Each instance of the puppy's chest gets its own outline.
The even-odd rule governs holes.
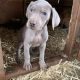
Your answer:
[[[43,42],[43,38],[42,38],[41,34],[36,34],[38,35],[35,35],[32,41],[32,47],[34,47],[38,46]]]

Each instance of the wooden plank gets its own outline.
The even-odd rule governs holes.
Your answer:
[[[24,15],[24,3],[23,5],[24,0],[0,0],[0,24],[3,24],[13,19],[22,18]]]
[[[65,50],[64,48],[64,53],[68,55],[70,57],[71,56],[71,52],[75,41],[76,35],[77,32],[79,27],[80,21],[80,1],[78,0],[73,0],[73,4],[72,11],[71,19],[69,25],[69,30],[68,35],[66,41]]]
[[[1,45],[1,39],[0,41],[0,80],[5,80],[5,73],[4,69],[3,58]]]
[[[15,65],[15,71],[11,73],[6,73],[6,80],[11,79],[9,78],[16,77],[22,75],[27,74],[34,71],[39,70],[39,66],[38,61],[34,62],[32,64],[32,69],[29,71],[24,70],[23,68],[18,65]],[[46,60],[46,62],[48,66],[48,67],[56,64],[59,63],[59,62],[62,58],[64,62],[66,60],[64,59],[60,56],[55,56],[57,57],[50,58]]]
[[[79,61],[80,59],[80,43],[79,46],[79,52],[77,57]]]
[[[78,55],[78,60],[80,60],[80,49]]]
[[[80,57],[80,49],[79,51],[79,59]]]

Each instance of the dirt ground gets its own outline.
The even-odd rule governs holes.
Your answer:
[[[15,58],[16,54],[16,50],[18,42],[18,31],[5,28],[2,28],[1,26],[0,30],[0,34],[2,35],[0,35],[2,43],[2,47],[4,58],[5,68],[9,68],[8,67],[10,68],[10,64],[16,63]],[[51,27],[52,26],[49,26],[50,30],[49,28],[49,39],[47,43],[46,53],[49,53],[51,55],[52,54],[56,55],[54,54],[61,54],[61,52],[60,51],[64,49],[64,46],[67,33],[67,29],[63,29],[59,27],[58,27],[53,31]],[[36,54],[37,55],[36,53],[34,57],[33,55],[34,58],[36,56],[37,58]]]

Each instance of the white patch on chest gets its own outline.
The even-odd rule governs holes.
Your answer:
[[[41,34],[39,34],[35,35],[35,37],[33,39],[32,43],[32,47],[34,47],[39,46],[42,42],[42,38]]]

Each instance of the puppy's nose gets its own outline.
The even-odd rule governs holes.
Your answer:
[[[35,27],[35,23],[31,23],[30,21],[30,26],[33,27]]]

